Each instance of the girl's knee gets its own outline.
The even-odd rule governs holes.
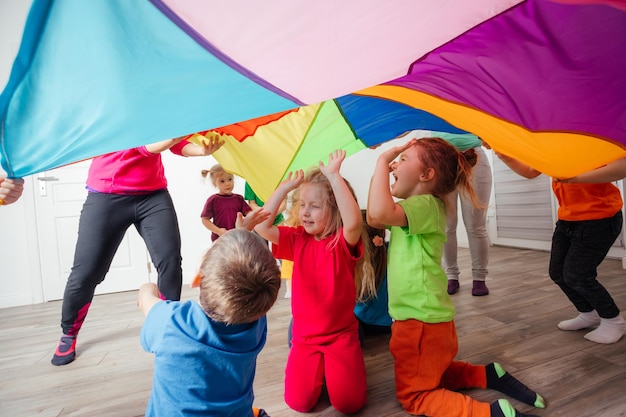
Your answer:
[[[365,395],[362,396],[362,398],[358,398],[353,395],[348,397],[340,399],[340,401],[331,401],[331,405],[338,411],[344,414],[352,414],[358,412],[365,405],[366,401]]]
[[[344,379],[338,384],[334,383],[327,386],[329,398],[331,405],[338,411],[345,414],[350,414],[358,412],[366,404],[366,397],[367,385],[364,373],[362,377],[355,377],[351,379]]]
[[[286,404],[293,410],[302,413],[306,413],[312,410],[317,403],[320,398],[316,398],[299,395],[300,396],[288,395],[286,392],[284,398]]]

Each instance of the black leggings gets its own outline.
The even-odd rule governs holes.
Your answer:
[[[598,220],[578,221],[558,221],[553,235],[549,271],[550,277],[561,289],[574,305],[579,312],[589,312],[595,309],[601,318],[612,318],[617,316],[620,311],[610,294],[597,279],[597,268],[603,260],[622,229],[622,212],[620,211],[612,217]]]
[[[168,190],[161,190],[149,194],[137,195],[121,195],[101,193],[89,193],[81,211],[73,266],[65,288],[62,310],[61,326],[64,334],[75,335],[79,332],[93,298],[96,286],[104,280],[116,252],[128,228],[133,224],[145,242],[158,274],[158,287],[163,297],[172,300],[179,300],[181,295],[182,273],[181,240],[177,218],[173,203]]]

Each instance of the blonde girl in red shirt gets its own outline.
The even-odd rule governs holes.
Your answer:
[[[346,151],[335,151],[330,157],[327,165],[320,163],[319,168],[311,171],[305,176],[302,170],[290,174],[279,186],[264,206],[273,219],[280,204],[289,192],[299,187],[298,227],[273,226],[269,220],[254,228],[264,238],[272,242],[274,255],[278,258],[294,261],[292,284],[293,337],[285,373],[285,403],[297,412],[308,412],[318,403],[324,382],[331,403],[337,411],[347,414],[356,413],[366,403],[366,373],[358,333],[358,323],[353,313],[356,298],[375,292],[375,279],[364,240],[361,212],[351,187],[340,174],[340,167],[346,155]]]

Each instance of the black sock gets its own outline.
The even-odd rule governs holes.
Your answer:
[[[527,414],[522,413],[515,409],[509,401],[504,399],[501,399],[490,404],[491,417],[539,417],[535,415]]]
[[[540,395],[531,390],[525,385],[503,369],[501,365],[497,363],[492,363],[486,366],[487,388],[494,389],[520,401],[538,408],[545,408],[545,401]]]

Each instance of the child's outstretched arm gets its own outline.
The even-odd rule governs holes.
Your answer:
[[[383,228],[387,226],[406,226],[408,223],[404,210],[394,200],[391,192],[389,175],[392,170],[391,165],[395,158],[407,149],[415,144],[417,140],[413,139],[404,145],[391,148],[380,154],[377,160],[370,184],[368,196],[367,213],[367,223],[371,226],[377,228]]]
[[[571,178],[565,179],[556,179],[557,182],[573,183],[606,183],[616,181],[626,177],[626,158],[622,158],[615,161],[593,170],[588,171]]]
[[[349,245],[353,245],[357,244],[361,236],[362,224],[363,221],[360,209],[357,202],[349,188],[345,180],[340,173],[340,169],[346,155],[346,150],[337,150],[329,156],[329,161],[327,167],[320,161],[319,166],[320,170],[326,177],[329,181],[335,197],[341,217],[343,225],[343,232],[344,238]]]
[[[145,317],[149,313],[150,309],[158,302],[162,301],[159,295],[158,286],[154,283],[145,283],[139,288],[138,299],[137,305],[144,315]]]
[[[266,211],[263,207],[258,207],[250,211],[245,217],[242,212],[238,212],[235,224],[235,228],[242,228],[251,231],[259,224],[270,218],[270,213]]]
[[[606,183],[620,180],[626,177],[626,158],[622,158],[595,169],[585,172],[571,178],[555,178],[554,181],[565,183]],[[534,178],[540,175],[541,172],[509,156],[494,152],[499,159],[507,165],[512,170],[518,174],[526,178]],[[489,145],[483,141],[483,144],[487,149],[491,149]]]
[[[263,222],[259,224],[255,227],[255,231],[265,239],[275,244],[278,244],[279,236],[278,228],[272,224],[275,217],[282,203],[285,199],[288,193],[298,187],[302,182],[304,178],[304,173],[301,169],[294,173],[290,172],[287,177],[275,190],[263,207],[265,211],[270,213],[269,217]]]

